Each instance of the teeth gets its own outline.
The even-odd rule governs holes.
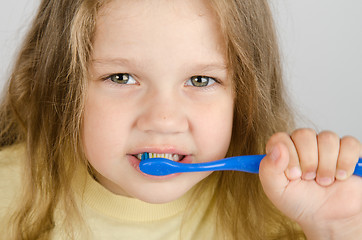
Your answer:
[[[151,158],[163,158],[168,159],[174,161],[179,161],[181,156],[181,155],[176,154],[162,153],[161,154],[155,153],[148,153],[148,157]],[[137,157],[140,161],[142,158],[143,153],[139,153],[138,155],[137,153]]]
[[[180,160],[180,156],[177,154],[173,154],[172,157],[173,160],[174,158],[174,161],[179,161]]]

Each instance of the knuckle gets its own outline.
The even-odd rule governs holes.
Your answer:
[[[290,136],[285,132],[280,132],[273,134],[270,139],[270,142],[275,142],[282,141],[288,138],[290,138]]]
[[[292,134],[292,138],[295,139],[302,139],[315,138],[316,136],[316,131],[314,129],[308,128],[301,128],[303,129],[299,129],[295,130]]]
[[[341,141],[343,144],[348,146],[354,149],[359,149],[361,145],[361,144],[358,139],[354,138],[356,137],[348,136],[344,136],[341,140]]]
[[[339,141],[339,136],[335,133],[331,131],[324,131],[318,134],[318,140],[322,141],[329,142]]]
[[[290,139],[290,136],[285,132],[279,132],[274,134],[269,138],[269,139],[266,145],[266,146],[267,151],[274,145],[281,142],[286,142],[286,140]]]

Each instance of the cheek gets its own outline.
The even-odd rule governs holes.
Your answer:
[[[120,155],[124,145],[127,138],[127,125],[129,121],[127,119],[128,114],[122,114],[124,111],[123,107],[116,104],[112,101],[106,98],[92,95],[88,97],[87,101],[85,105],[83,127],[83,135],[82,135],[84,146],[84,150],[89,161],[97,161],[105,158],[112,159],[115,157]]]
[[[209,161],[224,158],[228,150],[230,142],[232,132],[233,110],[233,102],[227,99],[223,102],[219,102],[219,104],[211,105],[208,107],[204,108],[204,111],[199,111],[196,123],[198,126],[194,126],[195,136],[195,140],[198,144],[198,148],[202,156],[205,156],[206,158],[199,161]]]

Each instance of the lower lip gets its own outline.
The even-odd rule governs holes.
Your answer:
[[[178,173],[162,176],[156,176],[147,174],[141,171],[139,167],[140,160],[134,156],[132,155],[128,155],[128,160],[132,167],[133,167],[137,170],[136,171],[149,178],[163,180],[163,179],[167,179],[175,177],[183,173]],[[186,156],[185,158],[178,162],[183,163],[192,163],[192,160],[190,156]]]

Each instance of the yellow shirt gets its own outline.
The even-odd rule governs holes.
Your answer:
[[[190,239],[215,239],[215,230],[210,215],[205,206],[209,204],[201,204],[191,219],[183,219],[184,213],[189,203],[191,191],[175,201],[163,204],[149,204],[136,199],[126,197],[113,194],[98,183],[87,173],[86,181],[82,183],[74,183],[79,192],[77,198],[81,206],[80,210],[83,218],[89,231],[89,235],[80,239],[124,239],[131,240],[136,239],[159,240],[165,239],[169,240]],[[21,175],[24,157],[24,148],[21,144],[0,150],[0,228],[5,225],[2,223],[7,220],[8,209],[19,203],[17,199],[17,193],[21,192]],[[57,217],[55,217],[56,226],[53,232],[53,239],[65,239],[64,232],[60,224],[57,224]],[[184,226],[181,238],[181,223]],[[200,199],[200,203],[206,199]],[[60,207],[60,213],[63,213]]]

